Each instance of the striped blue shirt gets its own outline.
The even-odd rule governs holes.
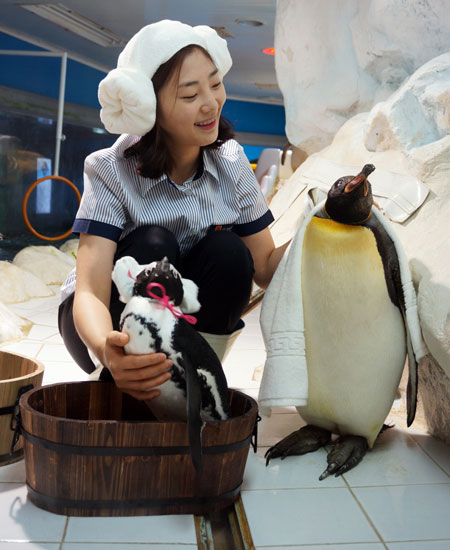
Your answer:
[[[261,192],[257,181],[241,146],[234,140],[229,140],[216,150],[203,151],[202,167],[181,186],[174,184],[166,174],[156,179],[144,178],[137,173],[137,157],[124,158],[124,151],[138,140],[137,136],[123,135],[109,148],[94,152],[86,158],[85,165],[83,197],[73,225],[73,233],[85,233],[104,237],[117,242],[138,227],[145,225],[159,225],[171,231],[176,238],[183,256],[208,233],[211,227],[221,227],[232,230],[241,236],[247,236],[261,231],[273,221],[273,217]],[[75,288],[75,272],[71,272],[61,290],[61,299],[67,297]]]

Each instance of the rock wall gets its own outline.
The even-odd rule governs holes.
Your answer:
[[[286,134],[291,143],[310,154],[320,150],[331,142],[335,134],[345,121],[360,112],[369,111],[373,105],[390,97],[410,75],[429,60],[450,50],[450,28],[449,5],[447,0],[328,0],[278,0],[275,28],[275,64],[278,82],[284,97],[286,112]]]

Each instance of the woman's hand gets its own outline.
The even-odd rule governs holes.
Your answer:
[[[125,355],[124,347],[129,339],[129,335],[116,331],[112,331],[107,334],[104,349],[104,363],[110,371],[117,387],[126,393],[139,400],[148,400],[158,396],[161,392],[155,388],[170,379],[171,375],[167,370],[172,366],[173,362],[167,358],[165,354],[161,353],[155,353],[139,355]]]

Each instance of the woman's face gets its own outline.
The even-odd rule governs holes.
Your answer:
[[[196,48],[183,59],[177,82],[176,72],[171,78],[161,89],[158,94],[158,107],[157,118],[159,126],[164,130],[171,144],[176,147],[197,147],[209,145],[217,140],[220,113],[226,98],[225,90],[216,67],[208,56],[200,48]]]

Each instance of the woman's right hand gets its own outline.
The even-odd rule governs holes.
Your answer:
[[[124,347],[129,339],[129,335],[118,331],[110,331],[107,336],[104,347],[104,359],[103,364],[109,369],[117,387],[126,393],[139,400],[147,400],[158,396],[161,392],[155,388],[170,379],[171,375],[168,371],[173,363],[164,353],[154,353],[139,355],[129,355],[125,354]]]

